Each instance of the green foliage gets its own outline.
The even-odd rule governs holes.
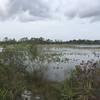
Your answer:
[[[40,66],[36,66],[34,65],[32,66],[34,70],[30,72],[25,69],[31,65],[26,65],[25,62],[27,59],[27,57],[29,57],[28,60],[33,61],[38,58],[39,55],[37,47],[35,44],[31,44],[21,43],[23,44],[9,45],[10,46],[4,45],[5,46],[1,54],[0,52],[0,100],[19,100],[21,97],[21,93],[25,90],[31,90],[35,97],[36,96],[38,95],[46,100],[99,100],[100,98],[100,66],[96,63],[89,61],[87,63],[83,62],[75,68],[75,69],[71,71],[70,77],[65,80],[64,82],[58,83],[51,82],[43,78],[45,70],[43,69],[46,67],[44,67],[41,62]],[[39,40],[44,40],[42,39],[41,39]]]
[[[26,50],[27,49],[23,49],[24,51],[23,51],[19,48],[14,48],[17,46],[14,46],[10,48],[6,46],[5,47],[2,52],[1,54],[0,52],[0,87],[4,88],[8,90],[7,95],[8,96],[10,100],[15,100],[19,94],[19,92],[21,96],[21,92],[26,88],[25,79],[26,81],[25,76],[25,75],[27,71],[26,72],[26,67],[29,67],[24,64],[25,58],[25,52],[28,52],[24,50]],[[3,93],[2,91],[1,93]],[[8,100],[8,98],[6,99]]]
[[[88,63],[84,63],[84,62],[80,65],[75,67],[77,68],[71,73],[71,77],[65,81],[64,85],[63,86],[63,90],[62,88],[63,92],[61,93],[65,94],[63,96],[63,100],[99,100],[100,98],[100,93],[99,95],[100,91],[100,67],[96,64],[98,63],[94,63],[90,61],[86,62]]]
[[[6,100],[7,98],[7,96],[8,90],[4,89],[0,89],[0,100]]]
[[[31,46],[30,44],[29,50],[34,60],[38,55],[39,53],[38,54],[38,50],[36,46],[37,45],[32,44]]]
[[[31,90],[34,95],[39,95],[47,100],[58,100],[59,95],[57,94],[59,93],[57,89],[52,85],[54,83],[48,82],[50,81],[44,79],[43,76],[44,71],[44,66],[40,66],[31,72],[29,72],[26,70],[29,65],[27,67],[24,63],[25,60],[26,62],[26,57],[28,54],[29,60],[31,59],[32,61],[36,58],[38,54],[37,49],[35,45],[24,45],[20,44],[22,45],[17,44],[19,45],[11,45],[7,46],[5,45],[3,50],[1,54],[0,52],[0,90],[1,88],[0,95],[0,100],[20,100],[21,98],[21,93],[25,90]],[[31,58],[30,56],[31,54]],[[32,67],[34,67],[33,65]],[[5,91],[6,90],[8,91]]]
[[[61,100],[74,100],[75,94],[73,90],[73,86],[72,88],[71,83],[72,85],[71,80],[67,79],[64,83],[62,88],[61,91],[62,89],[61,94]]]

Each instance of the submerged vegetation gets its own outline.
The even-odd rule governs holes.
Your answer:
[[[44,59],[45,56],[46,55],[47,56],[46,60],[50,55],[48,54],[42,55],[41,54],[42,49],[40,47],[38,51],[37,44],[38,42],[43,43],[40,41],[44,41],[44,39],[40,38],[34,42],[33,41],[34,39],[29,40],[26,38],[22,39],[18,42],[15,40],[11,41],[6,38],[5,41],[1,42],[2,53],[1,51],[0,54],[0,100],[22,100],[21,94],[26,90],[31,91],[33,95],[32,96],[32,100],[37,100],[33,98],[37,96],[41,97],[38,100],[100,100],[100,67],[99,62],[90,61],[86,62],[83,61],[81,64],[76,66],[74,70],[73,68],[70,72],[70,75],[63,81],[58,82],[49,80],[46,78],[45,77],[45,73],[47,69],[47,67],[41,61],[41,63],[37,65],[33,62],[35,62],[39,63],[37,59],[39,59],[39,57]],[[52,59],[56,60],[58,62],[60,61],[59,58],[55,59],[56,54],[54,52],[52,55]],[[51,40],[47,40],[49,41],[48,43],[52,42]],[[68,60],[70,60],[66,58],[66,62]]]

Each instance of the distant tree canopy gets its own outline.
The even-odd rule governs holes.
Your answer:
[[[46,39],[42,37],[38,38],[33,38],[33,37],[29,39],[28,37],[24,37],[18,40],[14,39],[16,38],[11,39],[7,37],[5,37],[1,42],[0,40],[0,44],[10,44],[23,43],[27,43],[31,44],[29,43],[40,44],[100,44],[100,40],[80,40],[82,39],[77,40],[73,39],[75,40],[64,41],[60,40],[56,40]]]

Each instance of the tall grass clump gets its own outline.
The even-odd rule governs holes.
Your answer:
[[[100,68],[99,64],[89,61],[86,62],[88,63],[82,62],[80,65],[76,66],[75,70],[73,70],[69,79],[66,79],[66,80],[63,85],[62,94],[63,94],[62,97],[63,100],[99,100],[100,98]]]

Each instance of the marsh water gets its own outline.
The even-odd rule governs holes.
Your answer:
[[[48,47],[45,46],[42,51],[43,56],[44,57],[39,59],[43,61],[41,62],[45,62],[44,63],[48,68],[47,73],[48,79],[56,81],[63,80],[67,77],[68,77],[70,70],[75,68],[75,66],[80,64],[83,61],[87,62],[89,60],[96,61],[100,61],[100,45],[78,45],[74,47],[63,47],[65,46],[61,47],[57,46],[57,47],[54,46],[50,47],[46,46]]]
[[[71,70],[75,68],[75,66],[80,64],[83,61],[87,62],[88,60],[92,61],[96,61],[100,62],[100,45],[66,45],[68,46],[64,45],[41,45],[43,46],[39,46],[40,55],[35,60],[35,61],[30,60],[29,56],[26,52],[25,55],[26,59],[24,63],[25,63],[25,67],[26,65],[29,71],[32,71],[34,67],[39,68],[39,66],[43,69],[41,70],[46,72],[45,73],[44,77],[50,80],[55,81],[61,81],[68,77],[71,74],[69,74]],[[3,48],[2,49],[1,47],[0,52],[2,52]],[[20,58],[24,60],[24,56],[23,58]]]

